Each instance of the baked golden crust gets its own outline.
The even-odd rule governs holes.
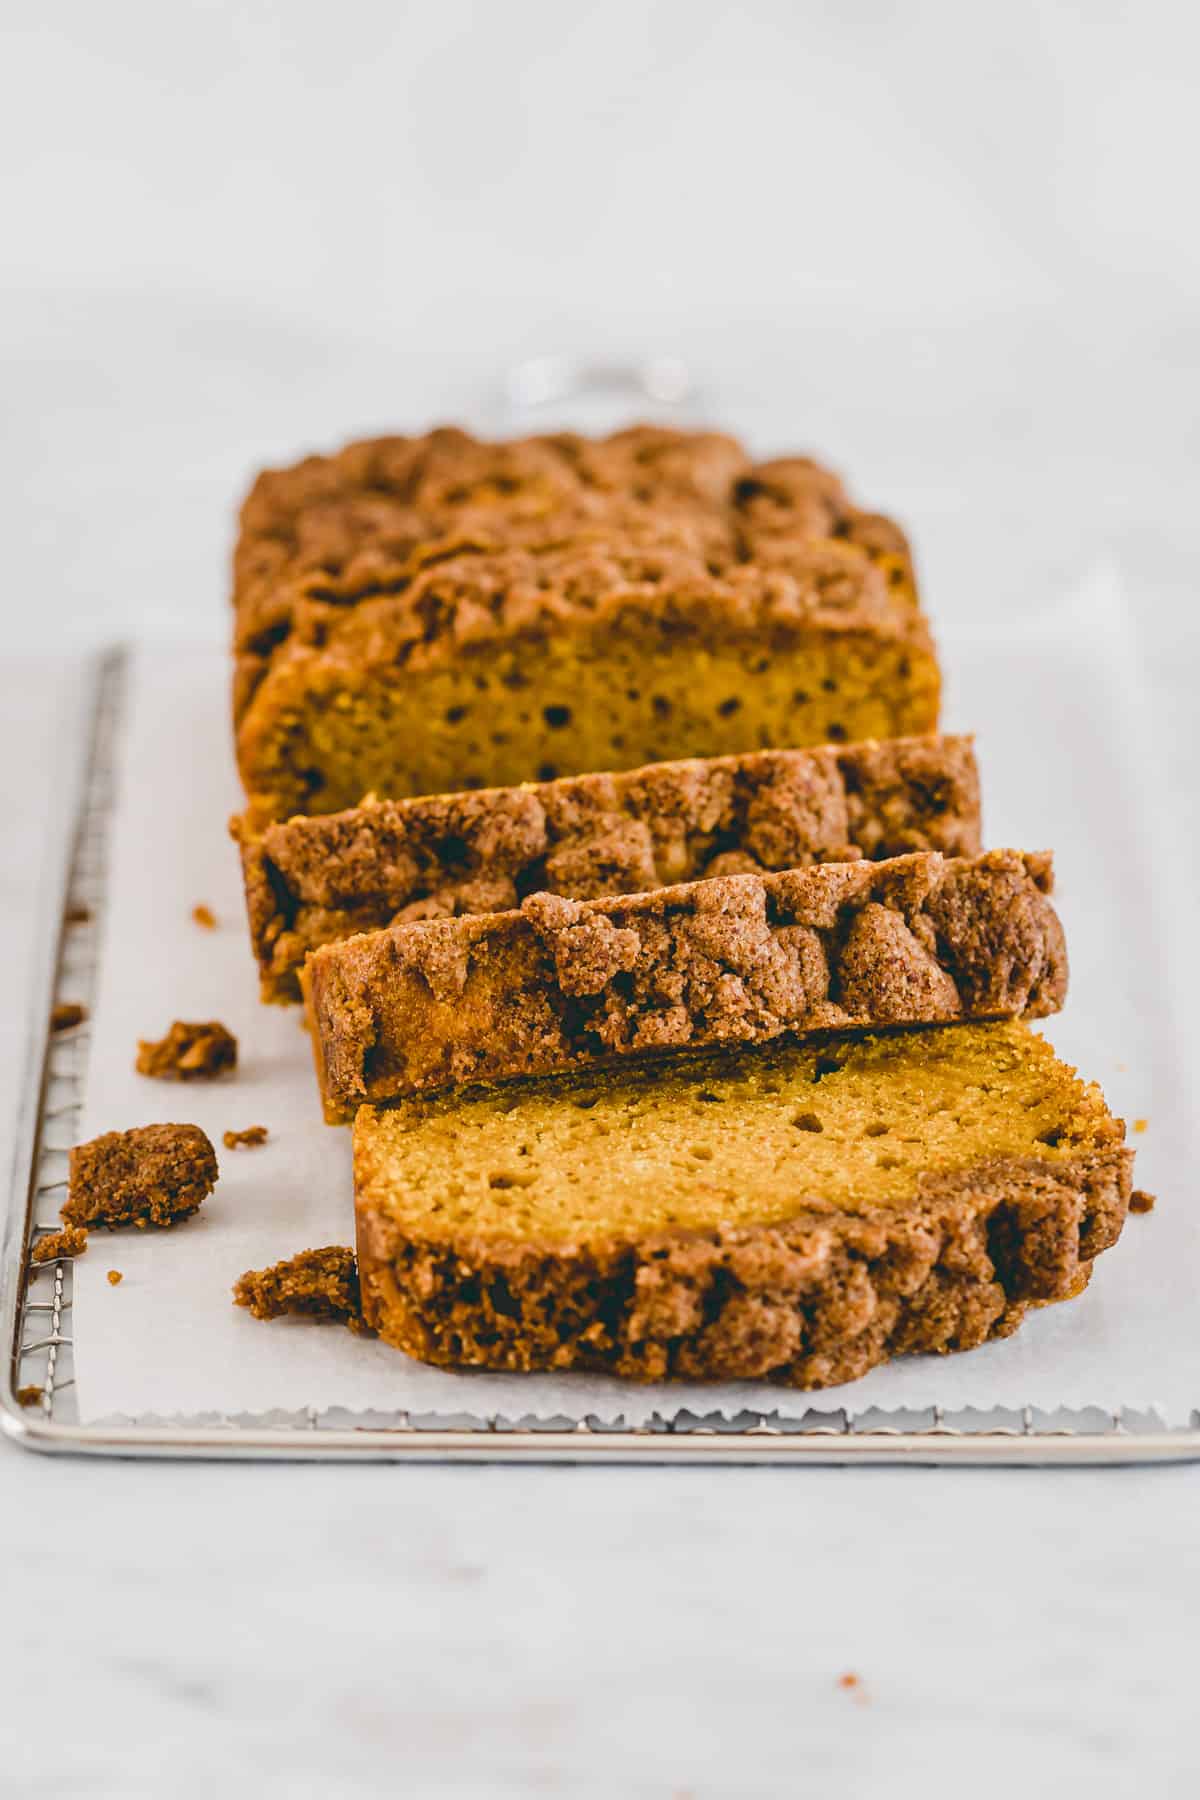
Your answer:
[[[359,1104],[462,1084],[568,1071],[717,1043],[762,1041],[789,1033],[1047,1014],[1062,1006],[1068,965],[1061,925],[1047,896],[1053,883],[1050,856],[995,850],[974,859],[919,853],[882,862],[830,863],[772,874],[726,876],[634,895],[578,902],[539,892],[508,913],[412,922],[327,945],[309,956],[304,975],[318,1076],[327,1118],[342,1120]]]
[[[371,790],[396,795],[534,778],[542,768],[628,767],[677,755],[930,730],[937,724],[938,672],[903,536],[890,522],[852,507],[836,477],[803,457],[755,465],[732,438],[639,426],[598,442],[568,435],[486,444],[453,430],[366,443],[260,477],[245,504],[235,562],[235,718],[240,771],[257,818],[341,809]],[[549,719],[524,714],[534,694]],[[610,717],[598,721],[596,695],[607,698]]]
[[[640,1231],[619,1208],[611,1224],[587,1218],[582,1200],[575,1230],[542,1211],[537,1187],[548,1156],[523,1108],[511,1111],[513,1149],[531,1153],[538,1172],[524,1188],[505,1182],[519,1208],[507,1230],[473,1210],[469,1150],[457,1157],[451,1115],[458,1113],[467,1145],[470,1095],[409,1103],[392,1112],[362,1107],[354,1128],[359,1273],[365,1317],[388,1343],[428,1362],[502,1370],[586,1369],[637,1379],[759,1379],[807,1388],[849,1381],[896,1354],[969,1349],[1016,1330],[1029,1306],[1072,1297],[1086,1285],[1093,1258],[1118,1240],[1129,1203],[1132,1161],[1119,1120],[1024,1026],[985,1027],[953,1026],[881,1039],[831,1040],[829,1048],[850,1080],[871,1057],[890,1063],[865,1100],[868,1141],[890,1143],[870,1121],[883,1096],[921,1095],[930,1109],[954,1099],[942,1093],[936,1057],[983,1059],[988,1089],[976,1096],[990,1128],[952,1153],[916,1149],[916,1181],[884,1201],[874,1191],[825,1193],[811,1169],[775,1163],[771,1216],[757,1221],[738,1195],[705,1188],[714,1164],[692,1163],[697,1197],[688,1229],[662,1227],[660,1187],[673,1173],[656,1140],[639,1173],[655,1223]],[[645,1076],[648,1088],[678,1080],[712,1084],[720,1096],[723,1064],[739,1085],[764,1060],[776,1084],[741,1102],[735,1128],[754,1143],[757,1120],[783,1086],[784,1104],[819,1092],[801,1054],[768,1050],[661,1064]],[[601,1118],[609,1098],[596,1084],[569,1080],[538,1085],[602,1123],[591,1151],[573,1138],[574,1166],[601,1168],[620,1117]],[[444,1117],[446,1193],[464,1192],[459,1208],[421,1173],[419,1194],[403,1192],[424,1119],[435,1109]],[[1025,1117],[1031,1103],[1051,1112],[1032,1142]],[[798,1146],[822,1142],[804,1113]]]
[[[321,945],[395,922],[510,909],[535,888],[577,899],[648,889],[712,875],[801,867],[816,861],[884,858],[920,849],[971,855],[979,850],[979,785],[973,747],[968,737],[933,737],[670,762],[623,773],[589,774],[537,785],[371,803],[344,813],[270,823],[260,834],[245,816],[231,822],[241,850],[250,932],[265,1001],[300,1000],[299,974],[306,954]]]

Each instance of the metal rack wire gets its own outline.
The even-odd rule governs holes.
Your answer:
[[[70,1257],[34,1264],[33,1245],[59,1226],[57,1212],[84,1091],[89,1030],[88,1020],[57,1034],[48,1027],[52,1008],[61,1001],[91,1007],[97,983],[125,672],[123,657],[113,652],[96,667],[90,726],[71,827],[51,872],[38,1019],[31,1031],[29,1072],[0,1277],[0,1323],[10,1352],[0,1395],[0,1423],[15,1440],[45,1451],[173,1457],[695,1463],[846,1463],[1103,1464],[1200,1459],[1200,1416],[1186,1428],[1166,1429],[1153,1413],[1061,1410],[883,1412],[809,1406],[803,1396],[783,1397],[772,1413],[745,1412],[731,1418],[679,1410],[630,1428],[619,1420],[350,1412],[342,1408],[251,1415],[121,1419],[80,1423],[76,1402]]]
[[[64,887],[61,868],[49,874],[52,886],[58,875],[59,891],[52,897],[52,989],[40,1014],[42,1041],[32,1047],[35,1125],[29,1181],[24,1195],[15,1187],[12,1199],[14,1213],[24,1204],[27,1220],[13,1347],[14,1390],[46,1420],[74,1422],[74,1348],[69,1319],[72,1308],[72,1258],[62,1255],[42,1264],[32,1261],[33,1246],[62,1227],[57,1211],[66,1187],[67,1155],[77,1140],[101,942],[110,823],[115,801],[117,743],[124,686],[124,658],[115,650],[96,664],[76,816],[69,835]],[[54,1006],[74,1003],[84,1009],[81,1021],[57,1031],[50,1022]]]

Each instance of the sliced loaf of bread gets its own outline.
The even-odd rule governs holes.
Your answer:
[[[710,1052],[632,1068],[405,1101],[393,1109],[361,1108],[353,1128],[358,1260],[365,1321],[394,1346],[431,1363],[495,1370],[588,1369],[644,1380],[752,1378],[811,1388],[849,1380],[901,1352],[964,1350],[1013,1332],[1030,1305],[1072,1297],[1086,1285],[1093,1258],[1118,1240],[1129,1203],[1132,1156],[1097,1087],[1083,1083],[1024,1023],[1008,1022]]]
[[[980,849],[979,780],[970,738],[932,736],[686,760],[518,786],[395,800],[375,799],[339,814],[294,817],[257,829],[249,811],[231,823],[241,850],[250,934],[264,1001],[287,1003],[301,999],[299,974],[308,951],[359,932],[417,919],[509,910],[538,889],[577,899],[640,891],[726,873],[794,868],[829,860],[880,859],[919,850],[972,855]]]

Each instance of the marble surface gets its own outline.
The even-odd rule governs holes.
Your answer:
[[[1197,1473],[676,1472],[54,1466],[7,1458],[3,1467],[5,1523],[24,1547],[6,1559],[4,1709],[11,1723],[0,1790],[11,1795],[198,1796],[218,1791],[279,1797],[423,1794],[747,1797],[806,1794],[1191,1796],[1195,1792],[1194,1623],[1200,1568]]]
[[[251,466],[359,430],[455,415],[495,423],[498,376],[515,357],[555,349],[682,353],[705,384],[704,407],[766,446],[811,442],[912,524],[934,613],[1037,609],[1098,555],[1116,558],[1138,610],[1168,808],[1183,841],[1198,843],[1200,251],[1182,184],[1197,158],[1196,14],[1166,2],[1096,10],[1028,0],[982,14],[939,0],[917,9],[603,5],[234,6],[105,8],[67,0],[0,26],[0,277],[5,668],[0,706],[0,929],[10,945],[0,1019],[0,1160],[8,1164],[46,797],[55,782],[54,684],[63,651],[142,629],[218,642],[231,503]],[[48,1461],[0,1446],[0,1795],[135,1800],[148,1795],[506,1795],[1057,1794],[1192,1796],[1200,1770],[1194,1730],[1200,1469],[1076,1472],[319,1468]]]

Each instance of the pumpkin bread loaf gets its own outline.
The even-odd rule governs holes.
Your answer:
[[[359,1104],[468,1083],[565,1072],[717,1043],[763,1041],[783,1034],[1050,1013],[1063,1004],[1068,970],[1062,928],[1047,896],[1052,884],[1050,856],[994,851],[972,859],[922,852],[881,862],[826,863],[780,873],[731,875],[610,899],[577,901],[542,892],[506,913],[411,922],[325,946],[307,958],[305,980],[317,1070],[327,1118],[345,1119]]]
[[[354,807],[368,792],[390,798],[518,783],[690,756],[928,732],[938,724],[939,670],[903,535],[892,522],[854,507],[836,476],[804,457],[755,463],[736,440],[713,433],[638,426],[600,441],[564,434],[491,444],[455,430],[352,444],[339,453],[259,476],[243,507],[234,567],[236,748],[241,775],[256,822]]]
[[[581,775],[542,784],[365,804],[343,813],[283,820],[258,832],[246,816],[231,823],[241,849],[249,925],[264,1001],[299,1001],[299,972],[309,950],[362,931],[414,919],[507,910],[538,889],[578,899],[642,890],[716,874],[806,866],[815,861],[884,858],[920,849],[972,855],[980,849],[979,784],[972,744],[966,737],[929,737],[801,750],[773,750],[655,765],[629,772]]]
[[[1129,1202],[1132,1156],[1097,1087],[1085,1084],[1024,1024],[1012,1022],[730,1050],[507,1088],[408,1099],[394,1109],[360,1108],[354,1130],[358,1262],[364,1318],[390,1344],[430,1363],[494,1370],[586,1369],[637,1379],[759,1379],[808,1388],[849,1381],[899,1353],[968,1349],[1016,1330],[1029,1306],[1079,1294],[1097,1254],[1117,1242]]]

